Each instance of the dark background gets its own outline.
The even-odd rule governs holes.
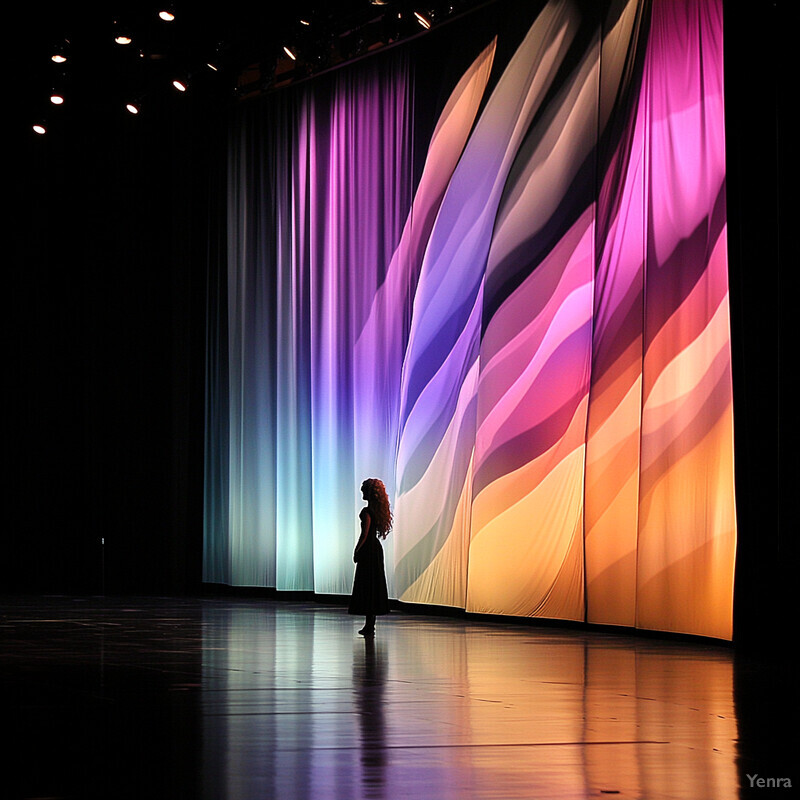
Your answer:
[[[74,28],[73,45],[100,30],[85,11],[64,10],[42,22],[27,17],[9,25],[16,37],[9,63],[6,126],[13,136],[6,152],[8,166],[7,337],[8,513],[0,593],[190,594],[201,591],[205,337],[206,305],[224,259],[226,122],[236,100],[231,88],[244,66],[277,46],[279,22],[232,2],[224,14],[193,21],[182,33],[194,46],[228,37],[228,71],[219,78],[204,74],[186,96],[151,90],[146,113],[133,120],[110,101],[119,77],[108,45],[88,44],[73,78],[74,99],[48,137],[38,137],[29,130],[50,77],[41,66],[43,52],[64,28]],[[735,611],[737,640],[761,641],[788,623],[796,556],[789,504],[798,476],[788,448],[781,443],[781,414],[793,408],[780,365],[795,355],[795,326],[790,326],[788,266],[798,263],[787,233],[789,169],[785,117],[789,88],[787,2],[725,4],[729,236],[739,545]],[[234,20],[239,7],[245,14],[245,25]],[[183,50],[187,63],[200,55]]]

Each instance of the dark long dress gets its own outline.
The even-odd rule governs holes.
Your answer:
[[[349,614],[368,616],[384,615],[389,613],[388,594],[384,566],[383,550],[377,536],[371,516],[369,520],[370,527],[363,545],[354,556],[356,560],[356,568],[351,599],[348,610]],[[364,515],[368,513],[365,507],[359,514],[363,522]]]

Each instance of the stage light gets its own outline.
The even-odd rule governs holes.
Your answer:
[[[127,25],[116,20],[113,23],[115,30],[114,39],[115,43],[125,46],[130,45],[132,41],[132,37],[131,32]]]
[[[303,19],[300,19],[300,24],[304,26],[310,26],[311,24],[311,22],[307,20]]]
[[[64,102],[64,97],[58,92],[54,91],[50,97],[50,102],[54,105],[62,105]]]
[[[39,135],[44,135],[46,132],[46,127],[39,123],[37,123],[32,126],[32,130]]]
[[[180,92],[186,92],[188,88],[188,82],[185,80],[176,79],[172,81],[173,87]]]
[[[159,11],[158,15],[160,19],[166,22],[172,22],[175,18],[174,10],[170,7],[163,10]]]
[[[134,115],[138,115],[140,110],[138,103],[131,103],[126,103],[126,109],[130,114]]]
[[[418,22],[421,26],[427,30],[431,28],[431,23],[429,19],[419,12],[415,11],[414,14]]]
[[[68,51],[70,43],[68,39],[64,39],[63,42],[59,43],[53,50],[50,60],[57,64],[64,64],[68,59]]]
[[[296,55],[289,47],[285,46],[284,45],[283,49],[286,54],[291,60],[296,61],[297,59]]]
[[[208,68],[215,72],[219,72],[219,67],[214,64],[210,62],[209,61],[206,65]]]

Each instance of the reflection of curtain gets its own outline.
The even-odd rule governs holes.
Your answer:
[[[232,146],[227,317],[210,349],[205,580],[347,593],[360,480],[372,474],[385,479],[397,513],[387,561],[392,593],[403,600],[459,606],[474,611],[585,620],[730,637],[734,546],[731,395],[725,233],[721,23],[720,0],[610,0],[597,6],[554,0],[540,9],[508,59],[501,30],[496,43],[476,45],[471,64],[452,87],[429,142],[413,137],[423,101],[405,57],[380,58],[277,97],[239,119]],[[414,148],[428,145],[424,169],[412,186]]]

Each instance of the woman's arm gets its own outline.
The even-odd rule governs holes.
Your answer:
[[[363,509],[360,515],[361,523],[361,532],[360,537],[355,549],[354,554],[359,551],[366,541],[370,527],[370,516],[367,510]]]

